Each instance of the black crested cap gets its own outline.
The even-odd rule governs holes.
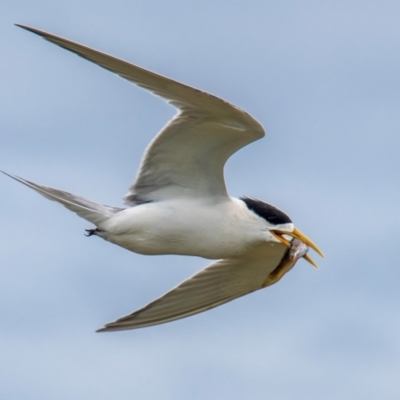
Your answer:
[[[292,222],[290,218],[284,213],[275,207],[267,203],[263,202],[259,200],[246,197],[239,198],[245,203],[247,207],[259,216],[263,218],[271,224],[278,225]]]

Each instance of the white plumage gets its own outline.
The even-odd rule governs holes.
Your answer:
[[[128,208],[109,207],[64,191],[39,185],[19,177],[8,175],[35,190],[47,198],[58,202],[97,226],[87,231],[89,236],[94,234],[120,246],[140,254],[171,254],[192,255],[218,260],[163,296],[134,313],[106,325],[101,331],[139,328],[170,321],[204,311],[276,282],[294,265],[298,258],[303,257],[315,265],[306,253],[308,248],[296,253],[289,253],[294,247],[283,235],[288,235],[299,239],[322,255],[318,247],[298,230],[284,213],[263,202],[247,198],[239,199],[231,198],[226,191],[223,173],[224,164],[232,154],[244,146],[264,136],[264,130],[256,120],[240,109],[214,96],[161,76],[116,58],[51,34],[30,27],[18,25],[111,71],[165,99],[179,109],[178,113],[151,142],[145,152],[135,181],[124,198]]]

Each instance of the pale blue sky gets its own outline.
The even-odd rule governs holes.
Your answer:
[[[72,39],[212,93],[245,109],[265,125],[267,137],[236,154],[226,165],[226,179],[231,196],[252,195],[277,206],[289,214],[297,226],[323,249],[327,257],[318,273],[302,260],[279,284],[200,315],[164,325],[121,333],[96,334],[94,329],[147,303],[209,263],[203,259],[170,256],[148,257],[137,255],[95,238],[84,238],[83,231],[91,224],[6,177],[0,177],[0,398],[9,400],[126,399],[192,399],[363,400],[400,398],[400,278],[397,235],[399,221],[400,75],[400,3],[396,1],[165,1],[17,0],[0,6],[0,168],[37,182],[81,194],[96,201],[118,206],[132,181],[145,146],[175,111],[161,100],[98,67],[12,25],[17,21]]]

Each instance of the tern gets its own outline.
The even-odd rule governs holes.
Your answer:
[[[128,208],[109,207],[68,192],[40,185],[17,176],[6,174],[34,190],[48,199],[59,203],[95,225],[86,231],[87,236],[96,236],[139,254],[150,255],[172,254],[194,256],[215,260],[211,264],[164,295],[131,314],[107,324],[97,331],[109,331],[133,329],[164,323],[202,312],[277,282],[302,256],[316,267],[315,263],[307,254],[309,246],[323,257],[321,250],[308,238],[298,230],[286,214],[272,205],[250,197],[234,198],[229,196],[225,185],[223,168],[228,158],[241,148],[265,136],[264,128],[251,116],[239,108],[217,97],[144,69],[122,60],[74,42],[28,26],[16,24],[21,27],[108,70],[164,99],[179,111],[156,136],[145,150],[135,181],[123,199]]]

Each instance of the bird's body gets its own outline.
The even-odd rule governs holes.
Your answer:
[[[134,252],[147,255],[166,254],[192,255],[210,259],[216,259],[238,257],[260,245],[277,246],[284,251],[285,247],[275,241],[270,233],[266,222],[249,209],[242,200],[228,197],[219,201],[212,198],[186,199],[173,199],[161,202],[152,202],[146,203],[122,210],[98,225],[99,230],[96,234],[111,242]]]
[[[275,283],[302,257],[314,264],[307,254],[308,245],[322,255],[317,246],[297,229],[288,216],[276,208],[261,201],[245,197],[238,199],[228,196],[223,175],[224,162],[235,152],[244,146],[264,136],[264,130],[256,120],[240,109],[216,97],[79,44],[33,28],[22,26],[50,41],[85,58],[162,97],[181,110],[153,140],[145,151],[138,174],[125,199],[128,208],[109,207],[67,192],[37,184],[16,176],[9,175],[49,199],[57,202],[94,224],[95,228],[87,230],[89,236],[95,235],[134,252],[147,255],[173,254],[197,256],[217,261],[145,307],[106,326],[103,330],[131,329],[158,324],[198,313]],[[286,235],[296,238],[289,242]]]

